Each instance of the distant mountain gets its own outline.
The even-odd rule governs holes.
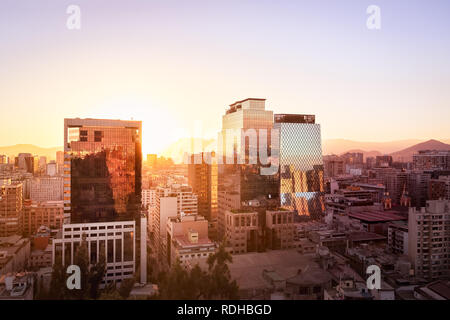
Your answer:
[[[47,161],[56,159],[56,151],[63,151],[63,147],[44,148],[40,147],[30,144],[18,144],[16,145],[0,147],[0,154],[10,156],[16,156],[20,153],[29,153],[33,155],[39,156],[43,156],[47,157]]]
[[[387,154],[410,147],[416,144],[425,141],[423,140],[414,139],[406,140],[401,140],[385,142],[366,142],[350,140],[342,139],[327,139],[323,141],[323,154],[341,154],[349,151],[350,150],[375,150],[383,154]]]
[[[420,150],[450,150],[450,144],[444,143],[440,141],[432,139],[412,146],[408,148],[390,154],[393,158],[394,161],[398,161],[407,162],[412,161],[412,157],[414,153],[416,153]]]
[[[377,151],[366,151],[359,149],[353,149],[342,153],[340,155],[344,154],[348,152],[349,153],[363,153],[363,156],[364,160],[368,158],[366,157],[374,157],[378,156],[383,155],[381,152]]]

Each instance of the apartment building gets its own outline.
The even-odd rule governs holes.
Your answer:
[[[419,209],[413,207],[409,208],[408,231],[408,254],[415,271],[415,275],[430,279],[437,279],[450,276],[450,260],[449,256],[450,248],[450,200],[430,200],[426,202],[426,206]]]

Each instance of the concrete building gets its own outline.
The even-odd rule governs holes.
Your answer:
[[[197,264],[202,265],[206,264],[207,259],[210,255],[215,253],[216,246],[208,237],[208,221],[203,217],[199,215],[188,215],[190,216],[174,217],[169,218],[167,222],[167,249],[166,256],[169,266],[172,266],[178,260],[182,266],[189,269],[193,267]]]
[[[252,211],[235,209],[225,212],[226,229],[225,236],[227,247],[229,247],[232,254],[245,253],[257,250],[259,242],[259,237],[258,233],[260,225],[259,220],[259,215],[257,211]]]
[[[142,204],[144,207],[153,208],[156,204],[156,189],[142,189]]]
[[[450,200],[450,176],[441,176],[437,179],[430,179],[428,187],[428,196],[429,200],[437,200],[441,199]]]
[[[167,238],[167,222],[170,217],[178,217],[178,206],[176,194],[170,194],[170,188],[157,188],[156,197],[156,205],[153,210],[149,219],[149,244],[151,247],[155,258],[160,261],[164,261],[163,257],[166,250]]]
[[[294,218],[295,212],[283,210],[279,211],[271,211],[267,210],[266,213],[266,221],[265,225],[266,229],[265,235],[266,241],[266,246],[270,249],[286,249],[294,247],[294,240],[296,225],[295,227]]]
[[[423,150],[413,155],[413,168],[419,170],[450,170],[450,150]]]
[[[32,250],[30,256],[29,263],[29,267],[38,269],[39,268],[43,268],[52,267],[52,245],[48,245],[44,250],[40,249]]]
[[[36,177],[31,180],[30,199],[33,201],[41,202],[48,201],[63,201],[63,177]]]
[[[224,239],[226,232],[226,221],[225,216],[227,211],[239,209],[241,205],[239,193],[232,191],[220,191],[218,194],[218,231],[219,239]]]
[[[408,242],[409,244],[408,235],[408,226],[407,222],[403,221],[395,221],[388,224],[388,245],[387,247],[390,252],[401,255],[408,255]]]
[[[34,296],[34,286],[35,288],[34,278],[32,273],[24,272],[18,273],[11,273],[4,275],[0,275],[0,300],[33,300]]]
[[[22,183],[8,183],[0,186],[0,237],[5,237],[16,234],[20,234],[20,220],[22,212]]]
[[[0,276],[12,272],[17,272],[25,270],[27,265],[30,254],[30,240],[19,235],[14,235],[7,237],[0,237]]]
[[[218,166],[213,153],[201,153],[199,154],[191,155],[190,161],[188,165],[188,184],[192,187],[193,193],[197,195],[198,199],[198,214],[204,216],[210,223],[210,228],[217,228],[218,202]]]
[[[388,155],[384,155],[382,156],[376,156],[376,160],[375,165],[377,167],[383,168],[381,167],[391,167],[393,162],[393,157]]]
[[[450,201],[446,200],[431,200],[426,202],[426,206],[419,209],[413,207],[409,208],[408,227],[408,255],[415,271],[415,275],[423,277],[427,279],[436,279],[450,277],[450,259],[448,259],[448,249],[450,246]]]
[[[431,173],[427,172],[419,171],[415,170],[415,171],[408,172],[408,178],[407,182],[408,190],[408,196],[411,197],[411,205],[417,207],[421,207],[425,206],[426,202],[428,199],[428,194],[429,182],[431,178]]]
[[[266,300],[275,299],[288,299],[292,300],[303,299],[320,299],[323,295],[323,290],[330,285],[331,278],[326,270],[320,269],[317,253],[305,254],[299,253],[297,249],[292,249],[288,250],[271,250],[266,252],[256,253],[246,253],[233,256],[233,263],[229,266],[232,279],[236,281],[239,287],[239,295],[241,299],[250,299]],[[296,277],[299,275],[303,275],[303,277]]]
[[[339,157],[340,156],[334,155],[323,156],[324,170],[325,179],[326,178],[333,178],[344,174],[344,160]]]
[[[135,221],[108,222],[81,224],[68,224],[63,226],[62,237],[52,241],[52,261],[54,265],[58,261],[64,265],[69,265],[74,263],[74,258],[78,248],[81,244],[84,236],[87,246],[89,259],[91,264],[97,263],[102,255],[105,257],[106,265],[106,275],[102,281],[102,285],[113,282],[120,282],[125,279],[133,278],[136,270],[136,264]]]
[[[60,201],[33,202],[29,200],[25,200],[23,208],[23,212],[21,222],[21,230],[24,236],[29,236],[35,234],[38,229],[42,226],[45,226],[54,229],[61,229],[64,222],[64,204],[62,200]]]
[[[46,175],[50,176],[52,177],[57,175],[58,173],[58,168],[57,163],[53,160],[46,164],[46,168],[45,171]]]
[[[26,172],[33,174],[38,171],[38,161],[37,157],[32,156],[30,153],[19,153],[17,157],[15,159],[15,167],[20,170],[24,170]]]

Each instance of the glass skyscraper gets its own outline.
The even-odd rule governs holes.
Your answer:
[[[280,148],[279,154],[280,174],[280,206],[290,210],[294,210],[300,215],[308,216],[314,219],[321,217],[325,209],[324,204],[324,173],[322,156],[321,137],[320,125],[315,123],[315,115],[282,114],[276,114],[274,121],[274,128],[279,130]]]
[[[64,209],[67,220],[64,224],[62,237],[53,240],[53,263],[58,261],[65,265],[74,263],[74,256],[85,238],[88,250],[89,262],[93,264],[99,261],[104,255],[106,264],[106,272],[101,284],[103,286],[112,282],[119,283],[125,279],[129,279],[135,276],[136,266],[140,264],[141,282],[146,283],[146,216],[141,214],[141,170],[142,162],[141,139],[142,123],[138,121],[104,120],[96,119],[64,119]]]
[[[270,167],[270,164],[260,162],[261,154],[271,156],[271,131],[273,127],[273,112],[265,109],[265,99],[258,99],[250,98],[231,104],[222,119],[222,130],[219,136],[218,156],[224,155],[222,164],[218,164],[218,184],[219,198],[218,229],[219,237],[223,237],[225,232],[225,211],[231,209],[239,209],[243,203],[252,200],[278,202],[279,184],[278,171],[276,170],[271,174],[263,174],[261,169]],[[230,196],[233,198],[233,207],[224,199]]]
[[[65,119],[65,139],[64,192],[65,212],[70,214],[70,223],[79,223],[130,220],[135,220],[139,217],[141,204],[141,166],[142,162],[141,137],[142,123],[138,121],[104,120],[92,119]]]
[[[271,145],[271,131],[273,128],[273,112],[265,109],[265,99],[250,99],[239,101],[232,104],[223,117],[222,122],[222,130],[221,134],[223,153],[225,155],[224,164],[219,166],[219,190],[233,191],[239,193],[241,202],[262,198],[274,199],[278,197],[278,174],[268,175],[261,174],[261,167],[267,167],[267,165],[260,162],[262,151],[267,155],[270,155]],[[267,150],[262,150],[260,139],[265,139],[266,143],[264,145]],[[267,138],[261,135],[261,131],[267,132]],[[235,136],[232,136],[228,134],[234,131]],[[252,154],[256,155],[252,160]]]

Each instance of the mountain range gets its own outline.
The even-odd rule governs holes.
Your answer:
[[[412,161],[412,155],[420,150],[434,149],[441,150],[450,150],[450,139],[445,139],[441,141],[432,139],[427,141],[414,139],[385,142],[365,142],[342,139],[325,139],[323,142],[323,154],[335,154],[340,155],[347,152],[360,152],[364,154],[364,158],[387,154],[392,155],[395,161]],[[214,139],[188,138],[181,138],[167,147],[160,155],[171,158],[177,163],[181,163],[185,152],[191,153],[189,151],[199,152],[203,148],[207,151],[215,149],[215,143]],[[49,160],[55,160],[57,151],[62,151],[63,147],[44,148],[29,144],[19,144],[17,145],[0,147],[0,154],[4,154],[10,156],[14,156],[20,153],[30,153],[34,155],[45,156]]]
[[[57,147],[45,148],[37,146],[30,144],[16,144],[18,145],[6,146],[0,147],[0,154],[10,156],[16,156],[20,153],[29,153],[33,155],[43,156],[47,157],[47,161],[56,159],[56,151],[63,151],[63,147]]]

